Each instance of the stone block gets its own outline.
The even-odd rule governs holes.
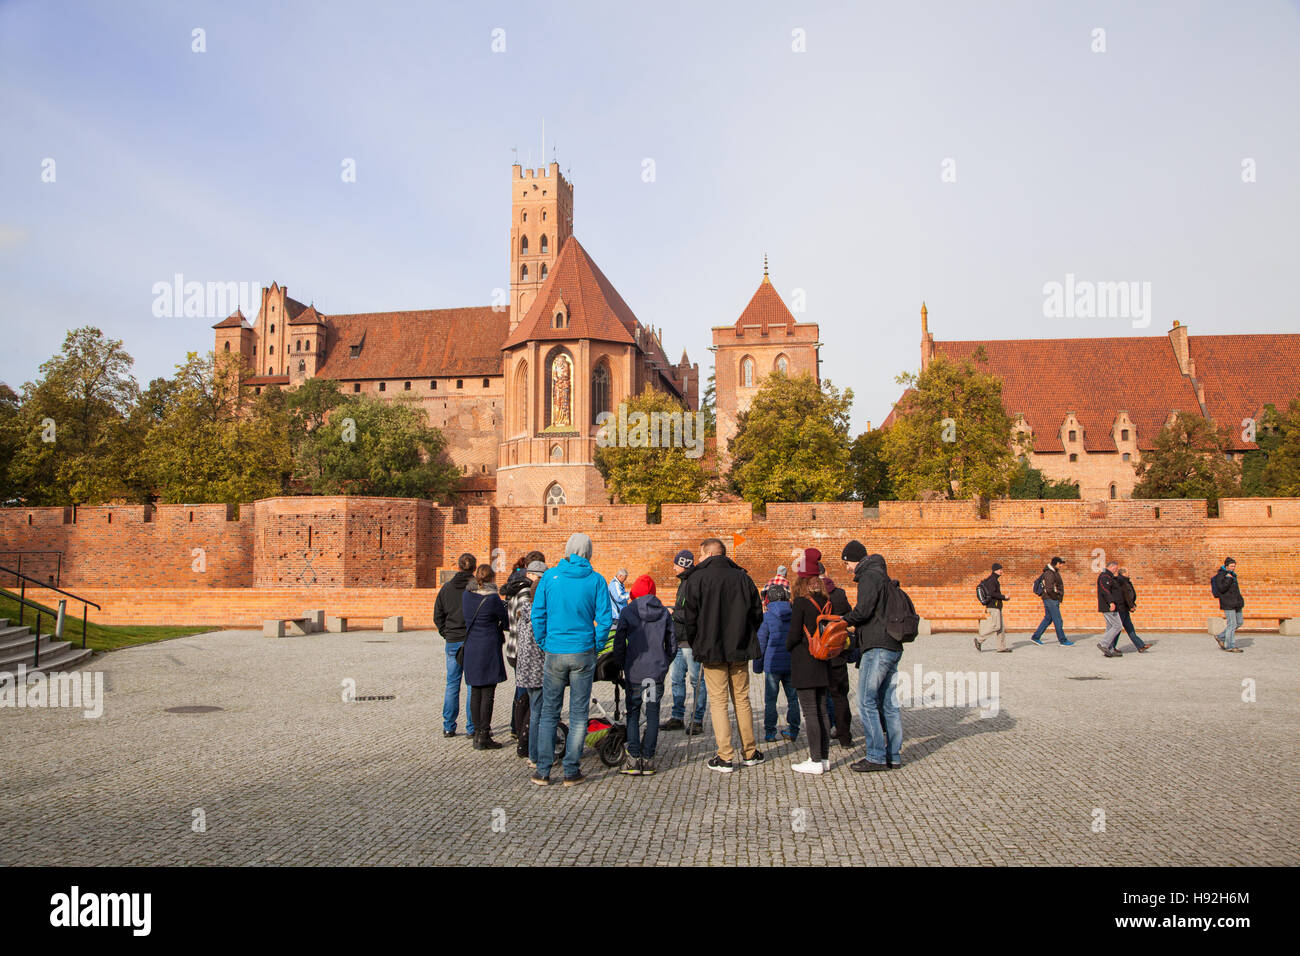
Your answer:
[[[1280,620],[1279,634],[1286,636],[1300,636],[1300,618],[1286,618]]]
[[[403,630],[403,616],[397,615],[385,618],[383,624],[383,633],[401,633]]]
[[[263,624],[263,637],[282,638],[286,636],[285,620],[265,620]]]
[[[326,616],[324,620],[324,627],[327,632],[332,633],[344,633],[348,631],[347,618],[343,617],[330,616]]]
[[[306,620],[310,622],[312,632],[322,632],[325,628],[325,610],[317,609],[306,610],[303,616]]]
[[[1216,617],[1212,616],[1208,618],[1207,627],[1207,631],[1212,637],[1222,633],[1226,628],[1226,619],[1222,617]]]

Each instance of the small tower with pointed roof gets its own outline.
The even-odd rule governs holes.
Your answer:
[[[792,377],[806,373],[820,383],[819,328],[816,323],[798,322],[772,283],[766,253],[761,283],[734,324],[712,327],[714,362],[718,457],[724,467],[729,461],[728,442],[735,437],[738,417],[747,410],[767,377],[777,371]]]

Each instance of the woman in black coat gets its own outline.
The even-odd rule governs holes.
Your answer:
[[[830,602],[823,588],[815,563],[807,576],[801,570],[793,583],[790,627],[785,645],[791,654],[791,677],[799,699],[800,707],[806,718],[805,724],[809,740],[810,756],[807,761],[795,764],[794,770],[802,773],[821,774],[829,770],[829,738],[828,693],[831,681],[829,662],[814,658],[809,650],[807,634],[815,631],[817,616],[830,611]]]
[[[496,685],[507,680],[502,652],[504,633],[508,627],[508,616],[505,604],[500,597],[494,584],[495,573],[486,562],[475,569],[473,587],[465,590],[462,599],[462,609],[466,626],[463,667],[466,682],[471,688],[471,712],[476,731],[473,746],[476,750],[500,749],[502,745],[491,738],[491,721]]]

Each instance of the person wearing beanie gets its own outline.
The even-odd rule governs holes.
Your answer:
[[[471,552],[459,555],[456,573],[442,585],[435,600],[434,617],[435,627],[445,642],[446,672],[442,718],[444,738],[455,737],[463,672],[458,656],[465,641],[466,629],[462,605],[464,592],[472,580],[478,561]],[[475,733],[470,697],[472,693],[467,690],[465,705],[467,735],[473,737]]]
[[[538,764],[531,781],[541,787],[549,784],[555,749],[547,744],[555,739],[565,688],[570,688],[569,728],[563,765],[565,786],[582,783],[581,760],[584,743],[597,655],[608,639],[613,618],[607,581],[591,567],[592,541],[586,534],[574,533],[565,544],[565,558],[545,573],[537,587],[531,611],[534,641],[545,654],[542,713],[538,726]]]
[[[786,596],[785,599],[788,600],[790,585],[788,578],[788,571],[786,565],[781,565],[776,569],[776,573],[773,576],[763,587],[761,594],[765,611],[769,600],[769,592],[773,586],[780,587]]]
[[[642,575],[633,582],[628,606],[620,612],[615,630],[612,654],[622,672],[627,694],[627,740],[621,773],[634,776],[654,775],[654,762],[659,728],[659,713],[664,687],[664,680],[676,655],[677,645],[671,615],[655,594],[655,583],[649,575]],[[644,730],[641,722],[644,714]]]
[[[677,644],[677,651],[672,663],[670,679],[673,699],[669,720],[660,726],[660,731],[686,730],[689,736],[703,732],[703,721],[707,700],[707,690],[701,678],[700,664],[694,657],[691,647],[684,639],[681,621],[683,612],[684,584],[694,571],[695,563],[693,553],[686,548],[675,554],[673,565],[677,578],[677,588],[674,608],[672,613]],[[693,693],[692,719],[689,724],[685,722],[688,674]]]
[[[787,727],[780,732],[783,739],[794,740],[799,735],[800,711],[796,690],[792,681],[790,655],[784,644],[790,628],[791,608],[786,588],[780,585],[768,585],[763,620],[757,633],[762,658],[754,662],[755,673],[764,673],[764,726],[766,742],[775,742],[777,738],[778,712],[778,695],[783,691],[785,696]]]
[[[796,689],[801,710],[807,721],[806,729],[809,749],[808,759],[794,764],[793,771],[818,776],[830,770],[829,739],[828,690],[830,681],[829,662],[812,656],[808,637],[816,631],[818,617],[830,613],[830,602],[823,590],[822,577],[817,573],[819,564],[806,556],[796,567],[796,577],[792,589],[791,616],[785,643],[791,662],[791,679]]]
[[[867,555],[867,551],[864,545],[855,539],[848,542],[842,550],[842,561],[847,565],[857,566]]]
[[[522,758],[530,756],[530,733],[540,714],[540,697],[542,685],[542,656],[532,639],[531,608],[535,583],[546,570],[544,554],[535,550],[521,556],[499,592],[506,603],[509,626],[506,636],[506,660],[515,671],[516,689],[511,718],[511,736],[516,740],[516,755]]]
[[[1226,557],[1211,581],[1212,594],[1219,600],[1220,609],[1224,611],[1225,629],[1214,638],[1222,650],[1234,653],[1241,653],[1235,642],[1235,633],[1243,622],[1244,599],[1241,593],[1236,571],[1237,564],[1232,557]]]
[[[820,577],[823,570],[821,563],[821,552],[815,548],[806,548],[796,562],[794,567],[797,577],[806,578]]]
[[[982,601],[987,613],[985,619],[979,624],[979,633],[974,640],[977,651],[982,651],[982,643],[995,633],[998,638],[998,653],[1009,653],[1010,649],[1006,647],[1006,632],[1003,616],[1003,602],[1008,599],[1001,590],[1000,581],[1003,571],[1003,565],[994,561],[990,575],[980,582],[977,591],[983,595]]]
[[[1073,642],[1066,637],[1060,607],[1064,597],[1064,583],[1059,568],[1066,563],[1064,558],[1056,556],[1046,566],[1035,583],[1034,593],[1040,594],[1044,607],[1044,617],[1031,637],[1031,642],[1039,646],[1043,645],[1042,637],[1049,625],[1054,625],[1060,646],[1073,646]]]
[[[900,766],[903,735],[897,692],[897,671],[904,647],[887,630],[882,598],[891,582],[885,558],[878,553],[864,554],[865,549],[860,542],[850,541],[841,552],[845,570],[851,574],[856,586],[854,606],[842,619],[854,631],[854,650],[859,654],[858,705],[866,739],[866,757],[849,766],[855,772],[887,771]]]

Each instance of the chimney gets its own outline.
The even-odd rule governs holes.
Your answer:
[[[1194,374],[1191,365],[1188,341],[1188,332],[1187,327],[1182,325],[1179,321],[1175,320],[1169,334],[1170,339],[1181,374],[1190,375]]]
[[[921,307],[922,340],[921,345],[921,371],[925,370],[930,362],[934,358],[935,352],[933,336],[928,332],[928,312],[924,300]]]

